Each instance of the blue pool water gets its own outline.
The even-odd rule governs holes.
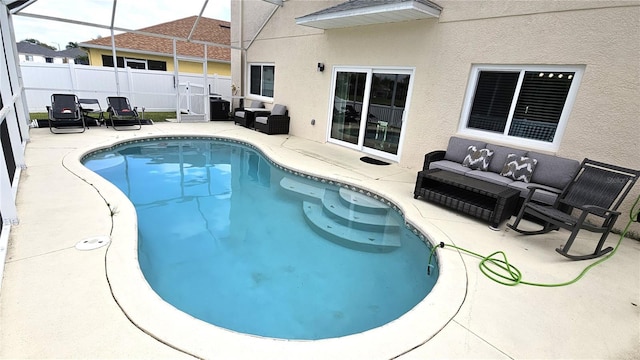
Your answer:
[[[84,165],[116,185],[129,197],[137,211],[139,232],[138,255],[141,269],[150,286],[167,302],[190,315],[215,325],[239,332],[275,338],[294,339],[323,339],[358,333],[383,325],[403,315],[423,299],[433,287],[438,276],[437,269],[429,276],[425,275],[430,248],[405,226],[399,213],[383,202],[364,197],[357,189],[319,179],[309,179],[275,165],[250,145],[221,139],[170,138],[133,142],[93,153],[83,159]]]

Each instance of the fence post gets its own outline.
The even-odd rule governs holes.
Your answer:
[[[68,61],[68,65],[70,77],[72,88],[72,92],[75,94],[78,88],[77,79],[76,69],[73,61],[69,62]]]
[[[132,104],[137,104],[137,102],[135,98],[134,87],[134,83],[132,73],[132,69],[129,67],[125,67],[126,69],[126,73],[128,88],[128,95],[131,99]]]

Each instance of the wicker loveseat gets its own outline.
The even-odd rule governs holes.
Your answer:
[[[516,189],[520,191],[521,201],[529,194],[528,186],[535,185],[552,191],[539,190],[534,193],[534,201],[546,204],[553,204],[557,196],[556,192],[563,189],[573,178],[581,163],[575,160],[511,147],[496,145],[479,140],[474,140],[451,136],[447,149],[429,152],[425,155],[423,170],[438,169],[456,173]],[[481,157],[483,153],[490,156]]]

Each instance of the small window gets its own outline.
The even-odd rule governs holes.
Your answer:
[[[45,60],[46,63],[52,63],[54,62],[52,57],[46,57]]]
[[[102,62],[104,67],[113,67],[113,57],[110,55],[102,55]],[[120,68],[124,68],[124,58],[119,56],[117,58],[117,67]]]
[[[461,133],[471,133],[478,136],[514,143],[525,141],[531,146],[550,149],[557,148],[568,117],[582,72],[582,68],[556,67],[492,67],[474,67],[467,92],[467,100],[464,106],[460,129]]]
[[[140,69],[145,70],[147,66],[146,61],[147,60],[141,59],[137,59],[127,58],[125,59],[126,67],[128,67],[134,69]]]
[[[25,55],[25,61],[32,62],[34,61],[33,55]]]
[[[147,62],[149,71],[150,70],[165,71],[167,71],[167,66],[165,61],[161,61],[149,60]]]
[[[266,97],[273,98],[274,94],[274,84],[275,66],[271,65],[262,65],[254,64],[250,66],[250,73],[249,71],[250,78],[249,80],[250,84],[249,88],[250,90],[250,94],[255,95]]]

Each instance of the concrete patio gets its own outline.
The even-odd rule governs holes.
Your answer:
[[[226,122],[194,123],[166,123],[144,126],[140,131],[118,132],[106,127],[92,128],[81,134],[52,135],[48,129],[31,129],[26,154],[27,169],[22,171],[17,203],[20,223],[11,229],[0,295],[0,358],[65,359],[181,358],[260,359],[390,359],[639,359],[640,351],[640,241],[623,239],[614,256],[593,268],[578,282],[564,287],[503,286],[485,277],[478,267],[479,260],[448,247],[438,250],[443,273],[433,294],[399,320],[360,335],[314,342],[271,340],[234,333],[191,319],[156,301],[140,283],[131,249],[137,234],[126,213],[132,209],[117,192],[80,165],[79,158],[90,149],[137,137],[184,135],[212,135],[251,141],[273,160],[292,169],[345,182],[382,195],[400,207],[408,220],[437,243],[441,241],[487,255],[501,249],[529,282],[555,284],[573,280],[587,266],[599,260],[571,261],[553,251],[564,243],[569,234],[561,230],[545,236],[522,237],[502,224],[499,232],[490,230],[487,224],[412,197],[417,169],[367,164],[359,160],[361,153],[334,145],[317,143],[290,136],[269,136]],[[78,251],[74,244],[89,236],[111,234],[111,246],[89,251]],[[582,232],[571,251],[592,252],[597,236]],[[615,247],[620,237],[611,233],[606,244]],[[625,213],[615,226],[622,229],[630,218]],[[114,205],[118,206],[119,213],[110,215]]]

